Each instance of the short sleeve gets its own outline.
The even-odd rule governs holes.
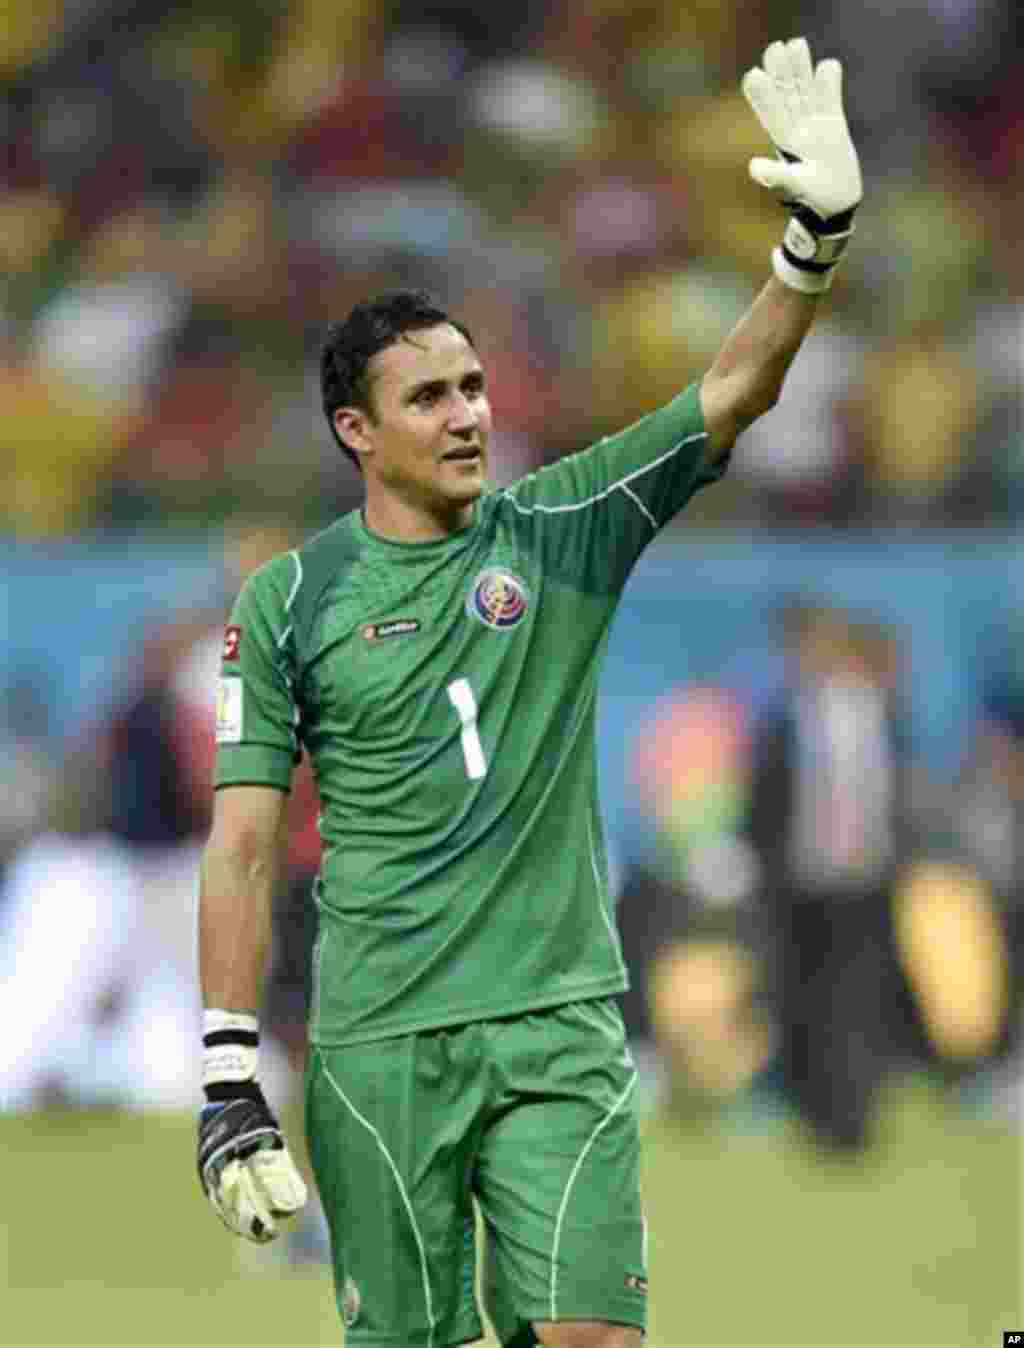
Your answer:
[[[273,559],[250,576],[239,594],[226,627],[217,694],[215,788],[245,784],[274,786],[288,792],[299,752],[297,708],[294,693],[294,652],[290,614],[301,574],[295,553]]]
[[[548,562],[558,571],[575,570],[586,588],[620,589],[646,545],[698,490],[720,478],[727,462],[710,463],[707,456],[708,441],[697,382],[670,402],[621,431],[512,485],[504,493],[512,508],[544,530]]]

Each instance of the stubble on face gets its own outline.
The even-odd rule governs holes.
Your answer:
[[[446,533],[465,526],[471,520],[473,503],[484,490],[491,416],[484,387],[484,373],[473,347],[454,327],[447,324],[407,334],[372,358],[368,372],[371,408],[366,427],[369,451],[362,457],[367,488],[368,515],[400,521],[412,532]]]

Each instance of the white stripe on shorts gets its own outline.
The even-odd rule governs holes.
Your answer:
[[[372,1135],[390,1168],[410,1221],[419,1253],[425,1304],[429,1330],[426,1348],[433,1348],[436,1327],[425,1247],[408,1194],[394,1161],[378,1131],[354,1106],[323,1063],[324,1075],[335,1092],[349,1111]]]
[[[557,1216],[551,1259],[550,1284],[550,1321],[557,1321],[557,1261],[563,1221],[568,1204],[572,1188],[588,1152],[601,1133],[622,1106],[637,1083],[638,1074],[635,1069],[626,1087],[611,1108],[599,1122],[582,1148],[567,1182]]]

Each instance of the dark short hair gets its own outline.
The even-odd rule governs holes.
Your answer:
[[[340,407],[357,406],[373,414],[367,370],[372,357],[407,333],[450,323],[471,345],[475,345],[468,330],[439,307],[428,292],[421,290],[398,290],[384,293],[356,305],[343,323],[332,324],[328,329],[321,355],[321,389],[323,410],[332,434],[342,451],[359,467],[358,455],[340,437],[334,424],[334,413]]]

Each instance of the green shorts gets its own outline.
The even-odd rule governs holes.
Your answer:
[[[331,1233],[337,1301],[350,1344],[443,1348],[473,1341],[483,1334],[478,1307],[474,1199],[482,1217],[484,1266],[481,1285],[488,1314],[503,1345],[537,1343],[528,1326],[534,1321],[595,1320],[646,1328],[646,1237],[639,1192],[639,1142],[635,1108],[636,1076],[615,1002],[594,1000],[499,1020],[479,1022],[354,1046],[311,1049],[307,1066],[306,1113],[311,1159]]]

